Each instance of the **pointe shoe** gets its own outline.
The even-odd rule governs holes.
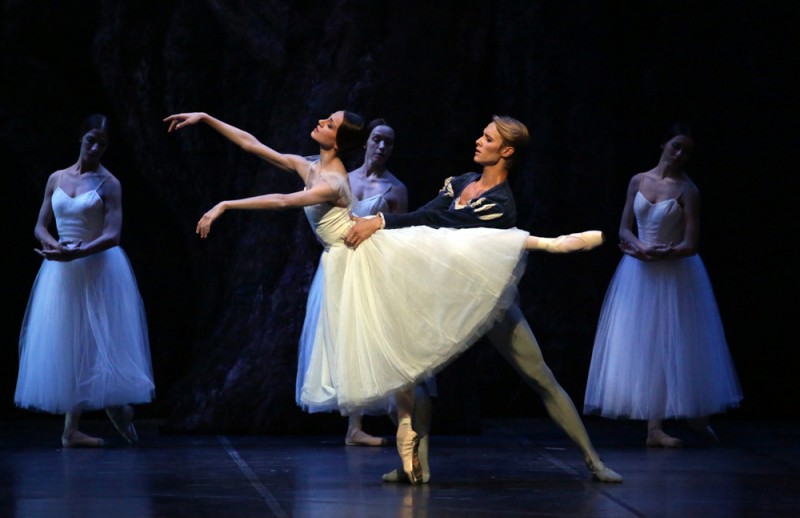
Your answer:
[[[108,407],[106,410],[107,415],[118,432],[128,443],[132,445],[138,442],[138,435],[133,424],[134,410],[130,405],[121,405],[123,406]]]
[[[606,466],[601,462],[594,463],[591,461],[587,460],[586,464],[593,478],[601,482],[608,483],[623,483],[623,477],[619,474]]]
[[[674,448],[679,448],[683,446],[683,442],[681,439],[670,436],[662,431],[648,433],[646,442],[646,446],[651,447]]]
[[[401,467],[396,469],[382,475],[382,481],[389,483],[405,483],[409,484],[411,483],[408,477]],[[419,483],[424,484],[428,484],[430,480],[430,474],[423,472],[422,478]]]
[[[419,442],[418,454],[422,475],[420,483],[425,484],[429,483],[431,476],[428,460],[428,447],[429,437],[428,435],[420,437]],[[382,475],[382,479],[384,482],[395,483],[411,483],[409,478],[403,469],[398,468]]]
[[[602,245],[604,241],[604,234],[600,231],[583,231],[585,232],[574,233],[553,238],[539,238],[538,248],[550,253],[568,253],[582,251],[587,251]]]
[[[104,439],[92,437],[76,430],[67,437],[62,436],[61,440],[63,448],[90,448],[103,447],[105,444]]]
[[[410,418],[403,418],[398,425],[397,436],[397,449],[403,465],[403,469],[411,484],[417,484],[421,482],[422,478],[422,469],[419,458],[419,448],[420,438],[412,427]]]
[[[708,423],[708,419],[689,419],[687,422],[691,430],[704,438],[714,444],[719,444],[719,439],[712,427]]]
[[[345,439],[345,444],[348,446],[373,446],[375,447],[384,446],[389,443],[385,438],[372,436],[361,430],[348,429]]]

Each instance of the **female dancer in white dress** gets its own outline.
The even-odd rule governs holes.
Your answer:
[[[203,113],[176,114],[166,118],[170,132],[203,121],[233,142],[284,170],[297,172],[305,184],[304,190],[288,194],[272,194],[221,202],[200,218],[196,232],[203,238],[208,236],[212,223],[228,209],[275,210],[304,206],[310,225],[325,249],[320,262],[324,280],[320,313],[314,331],[315,341],[300,394],[300,403],[311,412],[339,410],[343,414],[386,408],[388,398],[398,389],[411,386],[433,374],[479,338],[513,300],[515,284],[523,272],[526,249],[562,252],[592,248],[602,243],[602,234],[596,231],[550,239],[536,237],[518,229],[501,230],[484,228],[461,230],[413,227],[382,232],[355,250],[344,245],[343,238],[353,223],[350,219],[352,198],[347,173],[339,155],[363,143],[363,121],[355,114],[339,111],[320,121],[310,135],[320,146],[319,160],[310,161],[301,156],[279,153],[256,140],[253,136]],[[403,466],[411,472],[410,450]]]
[[[360,166],[348,174],[353,199],[352,214],[362,217],[384,213],[403,213],[407,211],[408,199],[408,192],[404,183],[388,170],[387,164],[392,155],[395,141],[395,130],[383,119],[374,119],[367,127],[368,138],[364,147],[364,161]],[[301,397],[309,360],[312,355],[315,338],[314,332],[321,305],[323,280],[321,266],[315,273],[309,289],[305,319],[299,345],[298,364],[296,387],[296,403],[303,408]],[[351,413],[348,417],[348,426],[344,443],[349,446],[383,446],[389,443],[385,438],[370,435],[363,430],[363,421],[361,413]],[[429,380],[429,384],[435,389],[434,380]]]
[[[634,176],[630,181],[619,232],[623,257],[607,291],[598,325],[585,396],[584,411],[610,417],[648,420],[647,446],[676,447],[682,444],[681,440],[666,434],[662,428],[662,419],[686,418],[692,428],[713,440],[717,438],[708,423],[710,415],[738,405],[742,395],[727,345],[719,313],[707,273],[698,254],[700,197],[696,186],[681,168],[689,158],[694,144],[687,127],[676,124],[665,137],[659,163],[654,169]],[[635,235],[632,229],[635,217],[638,230]]]
[[[81,413],[86,410],[104,409],[121,435],[131,444],[137,440],[131,403],[145,403],[152,399],[154,388],[144,308],[130,264],[119,244],[122,219],[120,183],[100,162],[108,144],[107,118],[95,114],[85,121],[82,132],[80,156],[76,164],[52,174],[48,180],[35,231],[42,248],[36,251],[45,259],[34,283],[21,331],[19,372],[14,402],[21,407],[66,415],[62,441],[64,447],[97,447],[105,444],[102,439],[89,436],[78,430]],[[51,234],[49,228],[55,216],[58,239]]]

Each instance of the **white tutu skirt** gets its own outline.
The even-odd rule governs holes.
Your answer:
[[[584,412],[615,418],[650,419],[685,418],[707,416],[738,405],[742,395],[725,337],[718,309],[707,273],[699,255],[672,260],[644,262],[626,255],[620,263],[608,289],[599,320],[585,395]]]
[[[525,269],[524,243],[529,233],[516,229],[433,229],[426,226],[379,231],[355,250],[337,245],[322,254],[321,265],[324,286],[318,302],[310,301],[309,308],[318,303],[320,312],[307,314],[300,350],[298,377],[298,403],[310,412],[338,410],[343,413],[385,411],[394,392],[430,377],[482,336],[514,300],[517,282]]]
[[[77,409],[100,409],[108,406],[152,401],[154,386],[144,308],[128,258],[119,246],[103,252],[69,262],[44,261],[34,283],[22,327],[20,342],[20,366],[14,402],[21,407],[55,413],[63,413]]]

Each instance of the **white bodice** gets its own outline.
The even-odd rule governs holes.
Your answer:
[[[326,202],[304,207],[304,211],[311,227],[323,247],[328,250],[333,246],[343,245],[344,236],[349,228],[353,224],[350,219],[352,199],[352,195],[347,177],[331,173],[318,174],[313,168],[306,183],[306,190],[321,182],[326,183],[339,192],[339,198],[336,204]]]
[[[634,211],[638,228],[638,239],[647,244],[666,244],[678,242],[683,239],[685,227],[685,218],[683,207],[673,198],[654,203],[649,202],[641,192],[637,192],[634,202]]]
[[[58,186],[52,194],[51,202],[56,221],[57,230],[60,241],[81,241],[85,243],[92,241],[102,234],[104,225],[105,206],[97,191],[93,190],[71,197]]]

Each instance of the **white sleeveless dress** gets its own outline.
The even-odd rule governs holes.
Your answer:
[[[311,352],[305,359],[301,353],[298,393],[298,403],[310,412],[337,410],[343,413],[387,410],[389,397],[398,389],[412,385],[434,374],[483,335],[514,300],[517,281],[524,271],[526,254],[524,246],[528,233],[520,230],[472,229],[459,230],[418,227],[379,231],[355,250],[344,245],[343,238],[350,226],[350,190],[346,177],[330,174],[312,175],[307,186],[325,180],[342,194],[338,206],[326,203],[305,208],[310,225],[324,248],[320,263],[323,280],[316,323],[307,317],[302,335],[313,345],[301,345],[301,351]]]
[[[120,246],[68,262],[44,260],[34,283],[23,322],[20,339],[20,364],[14,402],[21,407],[55,413],[64,413],[77,408],[88,410],[114,405],[149,402],[155,394],[144,308],[128,258]],[[53,193],[51,200],[60,241],[92,241],[102,233],[104,221],[104,203],[96,189],[70,198],[59,186]]]
[[[625,255],[620,262],[606,294],[597,329],[585,396],[584,413],[616,418],[649,419],[690,418],[710,415],[738,405],[742,396],[709,278],[699,255],[674,259],[647,262]],[[685,222],[682,207],[675,198],[651,204],[641,193],[637,193],[634,204],[639,239],[646,243],[666,243],[680,241],[683,237]]]

